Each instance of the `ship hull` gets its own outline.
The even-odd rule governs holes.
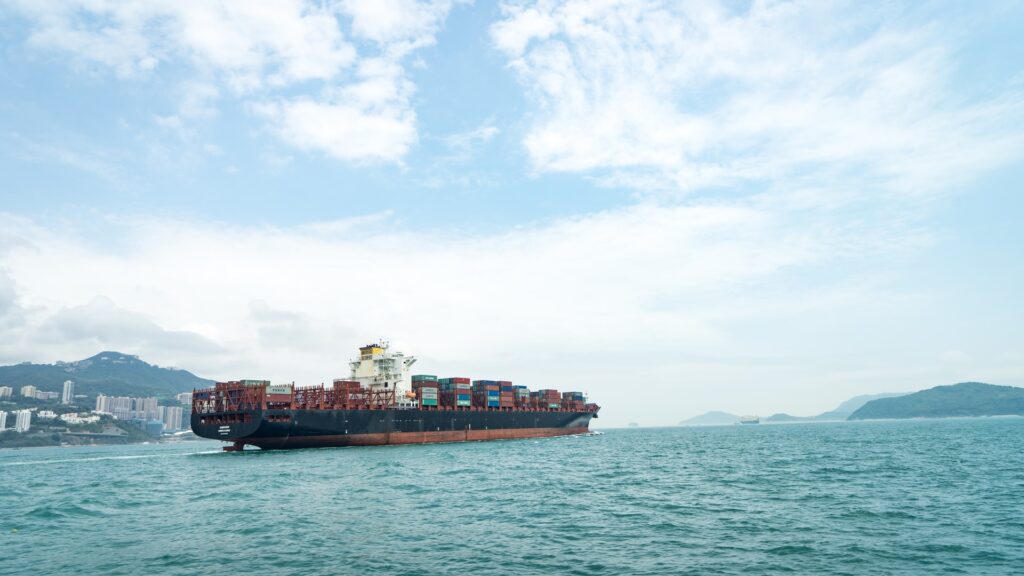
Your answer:
[[[590,419],[596,416],[593,412],[536,411],[438,410],[407,409],[403,410],[257,410],[231,414],[192,414],[192,429],[199,436],[233,443],[236,450],[248,444],[263,449],[275,449],[478,441],[546,437],[580,434],[588,432]]]

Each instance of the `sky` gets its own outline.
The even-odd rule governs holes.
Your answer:
[[[858,394],[910,391],[968,380],[1024,386],[1024,194],[1024,6],[1017,2],[669,2],[221,1],[0,0],[0,363],[70,361],[111,349],[215,379],[264,378],[312,385],[345,375],[358,346],[382,337],[418,359],[415,372],[511,380],[537,388],[585,391],[602,406],[602,425],[671,425],[701,412],[816,414]]]

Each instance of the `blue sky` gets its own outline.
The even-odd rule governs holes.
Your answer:
[[[538,386],[585,389],[607,406],[608,423],[670,424],[704,410],[813,414],[859,393],[910,390],[969,379],[1024,385],[1021,233],[1024,132],[1024,10],[1016,3],[739,2],[682,4],[671,2],[426,2],[110,3],[100,2],[0,2],[0,171],[0,328],[6,337],[0,361],[73,359],[114,348],[218,378],[253,376],[314,382],[342,374],[353,345],[386,334],[433,372],[499,376]]]

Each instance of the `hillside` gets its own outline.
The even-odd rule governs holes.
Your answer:
[[[736,424],[739,420],[739,416],[720,411],[712,411],[684,420],[679,423],[680,426],[702,426],[721,425]]]
[[[61,392],[64,380],[73,380],[76,384],[75,394],[93,397],[100,393],[118,396],[123,395],[169,397],[177,393],[212,385],[213,381],[201,378],[187,371],[150,365],[134,356],[108,350],[83,360],[72,362],[58,362],[54,364],[40,364],[24,363],[11,366],[0,366],[0,385],[10,386],[17,389],[25,385],[34,385],[42,391]]]
[[[922,418],[965,416],[1024,415],[1024,388],[994,385],[977,382],[966,382],[953,385],[941,386],[898,397],[874,400],[864,405],[850,416],[850,420]]]

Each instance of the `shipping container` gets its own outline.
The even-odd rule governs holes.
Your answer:
[[[411,375],[411,382],[436,382],[438,379],[436,375],[417,374],[419,375]]]

